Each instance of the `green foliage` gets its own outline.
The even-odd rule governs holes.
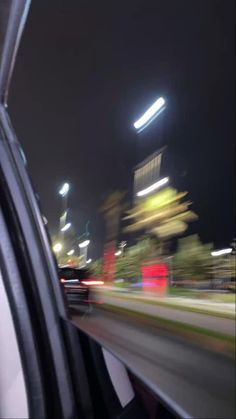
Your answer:
[[[139,200],[137,204],[130,210],[125,218],[127,220],[131,220],[131,223],[124,231],[131,232],[143,230],[156,235],[160,239],[166,239],[185,232],[188,225],[187,223],[196,219],[197,215],[188,209],[191,203],[187,201],[183,203],[183,198],[186,196],[187,192],[180,193],[176,190],[174,188],[168,187],[155,194]]]
[[[126,279],[136,278],[136,279],[140,278],[141,272],[140,268],[143,262],[153,258],[156,254],[157,249],[157,245],[154,239],[148,238],[141,238],[137,244],[126,249],[122,256],[117,257],[116,264],[116,277]]]
[[[91,263],[89,267],[92,274],[96,277],[100,277],[102,274],[102,259],[99,259]]]
[[[211,272],[212,258],[211,254],[212,248],[212,244],[202,244],[198,236],[199,235],[192,235],[178,240],[178,244],[177,251],[174,257],[173,265],[174,273],[174,277],[179,279],[200,280],[205,280],[209,278]]]
[[[115,274],[116,278],[128,279],[135,278],[139,278],[140,276],[140,268],[135,257],[133,257],[127,252],[126,254],[118,258],[117,257]]]

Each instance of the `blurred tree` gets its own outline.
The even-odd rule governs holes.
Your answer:
[[[156,238],[143,237],[139,239],[137,244],[127,248],[123,255],[117,257],[116,262],[116,269],[115,274],[116,278],[129,279],[133,279],[138,280],[141,274],[141,266],[143,262],[152,259],[156,256],[157,249],[157,245],[155,239]]]
[[[143,231],[153,234],[161,241],[165,241],[176,235],[184,233],[188,227],[187,223],[197,219],[196,214],[188,209],[191,203],[188,201],[183,202],[183,198],[187,195],[187,192],[178,193],[176,189],[169,187],[143,199],[141,198],[132,209],[127,212],[128,214],[123,220],[132,220],[131,224],[124,229],[128,232]]]
[[[102,267],[103,267],[102,263],[102,259],[99,259],[95,261],[90,264],[89,267],[90,270],[94,276],[99,277],[102,275]]]
[[[206,280],[210,278],[213,263],[211,253],[213,247],[212,244],[202,244],[200,240],[198,235],[192,235],[178,240],[177,252],[174,257],[173,262],[174,277],[177,279],[200,280]]]

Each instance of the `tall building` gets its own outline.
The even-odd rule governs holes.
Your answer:
[[[146,188],[156,182],[157,182],[160,177],[161,165],[164,148],[163,148],[156,151],[150,155],[144,160],[140,163],[134,168],[134,185],[133,189],[134,197],[136,197],[138,192]]]

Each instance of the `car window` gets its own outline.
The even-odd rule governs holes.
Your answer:
[[[233,89],[235,84],[233,55],[234,35],[233,1],[168,1],[163,3],[139,0],[126,5],[118,4],[67,2],[33,2],[15,69],[9,100],[9,113],[26,155],[50,234],[51,244],[45,238],[45,229],[33,215],[36,208],[29,188],[22,188],[22,197],[31,199],[31,223],[20,230],[26,243],[37,231],[40,245],[28,246],[29,262],[37,282],[41,267],[40,256],[52,261],[52,252],[57,265],[58,278],[53,278],[54,269],[42,268],[41,284],[31,288],[39,293],[45,317],[38,322],[57,326],[61,362],[64,358],[80,400],[78,380],[87,382],[86,407],[92,405],[98,417],[127,417],[131,408],[130,417],[163,416],[218,418],[233,417],[235,408],[235,269],[236,251],[235,230],[235,181],[234,104]],[[80,279],[80,284],[63,286],[63,280]],[[58,385],[61,389],[67,376],[65,366],[64,377]],[[51,298],[43,300],[44,289]],[[51,346],[54,342],[53,335],[49,332]],[[84,368],[83,377],[79,373],[81,364]]]

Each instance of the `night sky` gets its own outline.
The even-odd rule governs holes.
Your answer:
[[[234,0],[172,0],[154,1],[142,0],[114,2],[68,0],[46,1],[33,0],[16,63],[9,100],[9,111],[18,136],[26,155],[32,179],[39,196],[52,233],[57,232],[61,201],[57,192],[62,181],[69,181],[72,186],[69,198],[70,217],[79,234],[83,232],[85,221],[90,220],[91,244],[91,257],[98,257],[101,253],[104,237],[104,227],[101,215],[98,210],[108,192],[117,188],[128,190],[127,199],[131,196],[132,170],[135,164],[163,145],[167,145],[161,172],[171,177],[171,184],[181,190],[189,190],[189,199],[194,202],[192,208],[199,216],[199,220],[190,226],[188,234],[198,232],[203,242],[212,241],[216,247],[228,246],[235,234],[234,205]],[[134,133],[132,124],[160,95],[167,100],[166,110],[141,134]]]

